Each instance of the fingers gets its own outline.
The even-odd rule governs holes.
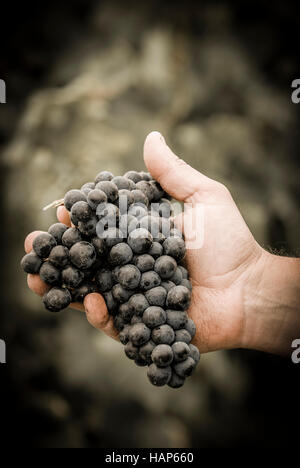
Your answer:
[[[175,198],[181,201],[185,201],[194,194],[197,190],[206,190],[215,182],[193,168],[177,157],[166,144],[164,139],[159,132],[154,131],[149,134],[146,139],[144,145],[144,157],[145,163],[152,176],[156,179],[167,192]]]
[[[65,207],[63,206],[59,206],[57,209],[57,215],[58,221],[68,226],[69,227],[71,227],[71,223],[69,214]]]
[[[27,277],[27,283],[29,288],[35,293],[40,296],[43,296],[46,292],[50,290],[50,286],[43,282],[39,275],[35,274],[28,274]]]
[[[93,293],[86,296],[84,300],[84,305],[88,321],[92,325],[96,328],[100,329],[112,338],[117,339],[118,333],[115,329],[113,323],[113,318],[109,314],[105,302],[103,298],[99,293]]]
[[[44,231],[34,231],[27,235],[27,236],[25,239],[24,244],[24,248],[26,253],[27,253],[31,252],[32,248],[32,244],[34,239],[41,233]]]

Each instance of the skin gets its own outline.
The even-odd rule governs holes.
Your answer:
[[[199,204],[203,208],[204,218],[204,241],[201,247],[187,250],[185,260],[193,287],[191,304],[188,313],[196,324],[197,332],[193,342],[202,353],[220,349],[241,348],[248,348],[281,354],[290,353],[292,340],[300,337],[300,260],[272,255],[263,249],[253,237],[227,188],[192,168],[176,156],[166,144],[161,134],[157,132],[151,132],[146,138],[144,146],[144,160],[149,171],[167,192],[178,200],[188,204],[190,208],[175,219],[177,227],[183,230],[187,241],[192,238],[193,233],[189,226],[188,217],[195,213]],[[74,308],[85,311],[88,321],[95,327],[116,339],[118,335],[108,314],[104,300],[100,294],[93,293],[85,297],[84,304],[70,304]],[[28,286],[37,294],[42,295],[49,287],[36,275],[28,275]],[[57,217],[60,222],[71,225],[68,211],[61,205],[57,210]],[[25,243],[26,253],[31,252],[33,240],[41,231],[35,231],[27,236]]]

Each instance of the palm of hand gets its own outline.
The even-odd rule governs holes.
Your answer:
[[[196,323],[197,331],[194,342],[202,352],[225,348],[240,347],[245,319],[244,302],[244,292],[246,287],[247,279],[254,269],[261,252],[261,248],[254,239],[229,193],[224,187],[216,185],[215,190],[207,196],[196,192],[190,199],[194,208],[198,202],[202,204],[204,216],[203,245],[198,249],[187,250],[185,259],[190,275],[193,287],[192,298],[189,314]],[[187,240],[192,236],[191,229],[185,229],[185,215],[181,224]]]

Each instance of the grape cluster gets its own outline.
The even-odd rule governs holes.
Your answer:
[[[185,255],[185,243],[182,235],[174,226],[172,219],[172,206],[167,195],[149,173],[130,171],[123,176],[116,176],[103,170],[96,177],[95,181],[86,183],[78,190],[71,190],[66,193],[63,202],[70,215],[72,227],[56,222],[45,232],[38,235],[33,242],[33,251],[23,257],[21,264],[25,272],[40,275],[41,279],[52,288],[43,296],[43,302],[48,311],[57,312],[67,307],[72,302],[83,302],[86,295],[95,292],[101,293],[105,300],[109,314],[114,317],[114,325],[119,333],[119,338],[124,347],[126,356],[140,366],[148,366],[147,376],[152,384],[158,386],[168,385],[173,388],[181,387],[188,376],[192,374],[200,358],[199,350],[190,343],[196,332],[195,325],[186,312],[190,304],[191,288],[187,270],[181,263]]]

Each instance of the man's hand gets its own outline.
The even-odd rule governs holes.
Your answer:
[[[202,353],[219,349],[242,347],[280,353],[288,351],[292,337],[300,338],[300,319],[299,306],[300,292],[297,280],[293,286],[289,283],[285,289],[282,281],[283,294],[278,294],[279,286],[276,282],[285,270],[287,279],[291,277],[291,271],[300,278],[300,265],[296,259],[286,259],[278,265],[278,259],[261,248],[253,237],[226,187],[198,172],[176,156],[166,144],[162,136],[157,132],[152,132],[147,137],[144,146],[144,157],[146,165],[152,175],[170,195],[176,199],[190,204],[193,211],[201,203],[204,215],[204,241],[201,248],[188,250],[185,259],[193,287],[191,305],[188,313],[196,324],[197,332],[193,341]],[[108,313],[102,295],[93,293],[85,297],[84,306],[72,303],[73,307],[85,310],[89,321],[92,325],[117,339],[117,333],[114,329],[112,320]],[[36,293],[42,295],[48,288],[37,275],[28,275],[28,285]],[[193,235],[186,220],[188,213],[184,213],[174,220],[178,227],[183,230],[187,240]],[[57,214],[59,221],[70,226],[70,218],[64,207],[58,207]],[[35,232],[26,237],[25,252],[31,251],[33,238],[39,233]],[[292,264],[286,260],[293,260]]]

